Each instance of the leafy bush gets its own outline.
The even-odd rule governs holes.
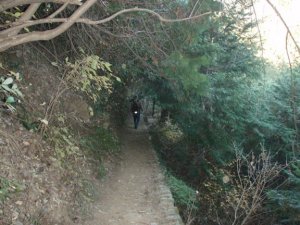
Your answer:
[[[178,126],[179,125],[174,124],[170,119],[167,119],[161,127],[160,130],[160,134],[162,135],[161,140],[166,142],[166,144],[175,144],[179,142],[183,137],[183,133]]]
[[[119,77],[112,75],[111,64],[105,61],[96,55],[86,55],[82,50],[82,58],[75,60],[72,64],[67,57],[65,63],[66,77],[65,77],[68,84],[69,85],[76,90],[79,90],[86,93],[95,103],[99,97],[99,93],[98,92],[102,91],[106,91],[111,94],[112,90],[113,78],[118,81],[121,81]],[[55,66],[59,66],[55,63],[51,63]]]
[[[50,127],[48,131],[47,130],[47,135],[50,141],[53,145],[57,156],[62,161],[66,158],[73,155],[77,155],[81,153],[79,153],[79,148],[76,144],[76,140],[69,129],[66,127]]]

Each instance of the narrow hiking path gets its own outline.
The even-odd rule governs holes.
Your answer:
[[[133,129],[131,123],[123,131],[121,136],[122,150],[123,153],[121,162],[114,170],[109,178],[100,185],[100,198],[94,208],[94,218],[85,225],[175,225],[175,222],[168,222],[161,201],[161,177],[158,176],[161,174],[155,155],[151,147],[148,134],[145,126],[142,122],[138,130]],[[168,197],[171,193],[165,193]]]

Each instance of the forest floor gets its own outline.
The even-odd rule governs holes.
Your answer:
[[[132,224],[137,225],[155,225],[166,224],[162,209],[159,206],[160,199],[159,192],[159,180],[157,176],[160,169],[154,153],[151,147],[148,134],[145,125],[141,122],[141,126],[136,130],[131,127],[133,126],[128,124],[122,132],[121,136],[122,152],[121,161],[105,179],[104,181],[99,182],[99,199],[95,202],[94,209],[94,215],[92,220],[87,222],[86,225],[128,225]]]

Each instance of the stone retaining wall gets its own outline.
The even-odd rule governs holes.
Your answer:
[[[164,174],[162,170],[159,165],[160,165],[158,157],[154,148],[151,148],[151,152],[152,151],[155,158],[155,163],[157,166],[157,183],[158,185],[157,192],[160,198],[159,207],[163,209],[163,213],[165,217],[165,223],[163,224],[149,224],[152,225],[184,225],[182,218],[181,218],[177,207],[175,206],[173,197],[170,189],[167,185],[165,179]],[[157,120],[151,117],[146,117],[146,116],[142,119],[144,119],[145,124],[145,128],[147,131],[149,127]],[[150,142],[151,138],[149,135],[149,140]],[[152,146],[151,142],[149,146]]]
[[[159,207],[163,209],[163,212],[162,212],[165,216],[165,221],[167,221],[163,224],[158,224],[161,225],[184,225],[184,224],[180,215],[177,207],[175,206],[173,197],[170,189],[167,185],[165,179],[164,174],[162,170],[159,166],[159,161],[156,153],[154,149],[152,148],[153,153],[155,156],[155,160],[158,167],[157,179],[158,189],[157,187],[157,192],[160,198]],[[157,225],[155,224],[150,224],[153,225]]]

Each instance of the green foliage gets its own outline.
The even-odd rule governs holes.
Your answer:
[[[205,92],[205,87],[207,83],[207,80],[205,76],[199,73],[199,66],[208,64],[206,56],[203,56],[192,58],[187,57],[178,52],[175,52],[163,63],[164,71],[171,81],[172,89],[173,87],[172,93],[176,95],[176,99],[181,102],[185,101],[190,98],[194,98],[203,95]]]
[[[111,64],[105,61],[96,55],[87,55],[82,51],[81,59],[78,59],[71,63],[67,57],[65,61],[66,75],[66,80],[71,87],[84,93],[89,97],[95,102],[99,99],[99,95],[101,91],[105,91],[111,94],[113,86],[113,81],[115,80],[121,82],[120,78],[113,75],[111,68]],[[55,63],[51,63],[55,66],[59,66]]]
[[[185,17],[193,10],[194,15],[209,11],[221,11],[206,18],[190,23],[162,24],[156,23],[157,18],[149,16],[144,20],[144,13],[125,14],[110,23],[114,33],[139,34],[120,41],[102,34],[100,41],[90,41],[86,43],[81,40],[93,39],[98,36],[93,32],[74,40],[75,46],[85,45],[86,49],[94,50],[89,43],[100,43],[96,50],[114,65],[114,73],[123,78],[121,82],[113,82],[119,79],[111,73],[111,65],[95,54],[88,55],[81,51],[81,57],[73,61],[66,59],[65,66],[65,77],[70,87],[87,94],[95,103],[96,115],[110,112],[111,119],[121,125],[125,121],[127,109],[126,88],[131,87],[133,92],[140,92],[155,100],[162,111],[162,122],[151,131],[155,146],[165,164],[174,176],[170,175],[168,181],[177,203],[183,211],[199,200],[199,205],[210,204],[207,208],[195,206],[198,214],[196,224],[212,224],[221,223],[216,215],[223,219],[222,224],[230,223],[234,216],[233,206],[237,205],[243,187],[236,180],[229,185],[223,182],[224,176],[236,177],[235,153],[231,146],[237,142],[246,153],[253,152],[254,156],[259,154],[262,145],[271,152],[278,163],[285,164],[292,159],[294,163],[273,185],[267,193],[269,206],[276,214],[268,213],[275,218],[274,223],[295,224],[299,221],[299,164],[294,161],[299,159],[299,107],[300,103],[299,92],[300,88],[299,68],[293,68],[293,77],[285,70],[280,77],[271,81],[261,79],[262,69],[262,59],[257,57],[257,38],[253,37],[253,21],[248,4],[243,1],[234,1],[232,5],[225,6],[223,2],[213,0],[203,1],[158,1],[152,0],[131,2],[114,1],[108,4],[101,12],[112,13],[124,8],[138,6],[153,6],[155,10],[167,18]],[[103,155],[114,153],[120,146],[112,131],[98,127],[94,133],[83,137],[81,142],[99,162],[98,171],[99,178],[105,175],[105,170],[101,161]],[[76,140],[67,127],[60,127],[53,131],[53,142],[61,158],[77,153]],[[56,11],[56,4],[42,4],[39,16]],[[13,9],[10,15],[4,15],[13,22],[22,10]],[[259,215],[251,224],[271,224]],[[242,210],[247,209],[252,196],[245,194],[247,199],[241,204]],[[189,185],[201,190],[201,197],[195,197],[195,192]],[[7,93],[6,101],[12,102],[15,95]],[[66,46],[70,46],[66,39],[60,39]],[[95,8],[92,18],[101,11]],[[243,168],[241,176],[244,177],[248,172]],[[275,188],[285,180],[285,185]],[[76,39],[77,33],[72,38]]]
[[[77,209],[78,207],[80,215],[85,217],[89,217],[92,209],[91,207],[91,203],[96,199],[98,195],[96,187],[92,181],[84,178],[81,178],[80,182],[78,182],[73,193],[76,195],[74,196],[73,196],[75,203]],[[73,213],[77,213],[73,216],[78,216],[78,212],[74,211]]]
[[[177,127],[174,134],[174,130],[166,130],[166,128],[162,128],[156,127],[151,130],[152,141],[154,145],[155,150],[158,152],[159,156],[168,169],[178,176],[185,180],[187,180],[191,183],[193,183],[192,180],[198,179],[197,176],[199,172],[199,166],[198,161],[194,159],[194,155],[189,147],[190,147],[185,138],[181,137],[181,130],[178,134]],[[171,140],[168,136],[171,134]],[[175,134],[175,139],[173,138]]]
[[[127,113],[129,109],[128,108],[128,102],[126,97],[127,89],[124,83],[117,82],[114,86],[114,92],[110,95],[107,103],[106,104],[106,108],[109,113],[110,121],[113,125],[120,127],[125,125],[128,114]],[[122,79],[123,81],[123,76]]]
[[[299,118],[293,109],[293,105],[300,105],[300,99],[297,92],[300,88],[298,70],[294,69],[293,84],[289,74],[283,73],[280,78],[271,82],[257,80],[256,76],[247,76],[243,71],[239,72],[235,70],[231,72],[218,72],[208,77],[209,87],[206,96],[193,97],[188,103],[182,103],[178,106],[176,101],[172,102],[172,107],[168,106],[170,110],[169,115],[183,134],[184,138],[174,144],[168,140],[167,135],[163,133],[164,125],[154,131],[153,138],[155,145],[168,168],[180,178],[193,185],[199,185],[200,192],[205,194],[200,197],[200,204],[209,202],[212,207],[198,211],[199,219],[198,223],[213,224],[217,223],[219,219],[215,218],[216,210],[227,222],[232,218],[234,206],[238,204],[239,197],[243,187],[238,182],[231,184],[229,189],[221,181],[218,174],[222,171],[235,177],[234,166],[229,171],[224,169],[235,161],[235,153],[230,146],[234,142],[238,142],[245,152],[254,151],[254,155],[258,154],[262,145],[271,152],[273,158],[279,163],[285,165],[287,161],[299,159],[299,151],[294,151],[299,144],[295,144],[298,136],[295,129],[295,117]],[[274,186],[281,184],[284,180],[288,181],[285,185],[267,192],[268,200],[268,207],[261,210],[271,209],[274,213],[273,219],[260,217],[256,218],[267,224],[271,221],[280,221],[284,224],[297,224],[299,220],[299,175],[299,163],[291,163],[291,171],[279,179],[274,181]],[[246,210],[251,201],[251,193],[247,193],[240,210]],[[292,92],[293,88],[297,91]]]
[[[274,215],[281,221],[285,224],[296,224],[300,222],[300,164],[300,160],[290,164],[290,170],[286,170],[285,173],[287,177],[287,181],[284,186],[279,189],[275,189],[267,191],[267,196],[269,201],[268,203],[268,207],[276,212]]]
[[[9,19],[15,21],[21,17],[23,13],[23,12],[19,7],[15,7],[11,10],[2,11],[1,13],[2,15],[0,16],[6,17],[7,21]]]
[[[10,77],[6,78],[2,77],[0,78],[1,86],[2,90],[0,90],[8,95],[7,99],[8,98],[13,96],[9,96],[9,94],[12,94],[16,96],[23,97],[22,93],[19,90],[17,84],[15,84],[13,78]]]
[[[176,204],[182,210],[192,209],[193,210],[197,209],[199,206],[196,197],[196,190],[190,187],[184,182],[175,177],[170,174],[167,174],[167,182],[170,188]]]
[[[120,144],[118,139],[114,133],[110,130],[100,127],[96,127],[92,130],[95,132],[87,136],[81,138],[80,143],[81,141],[81,146],[83,149],[87,149],[89,154],[97,161],[97,169],[96,167],[97,174],[97,178],[101,179],[101,178],[105,177],[106,173],[106,170],[102,162],[103,157],[109,155],[119,152],[120,148]]]
[[[159,133],[160,131],[161,139],[162,141],[166,141],[165,145],[170,145],[178,143],[183,137],[183,134],[179,127],[175,124],[174,125],[170,119],[169,119],[164,122],[164,123],[161,127]]]
[[[272,190],[267,193],[267,195],[271,203],[269,206],[271,209],[277,211],[277,216],[282,222],[291,224],[295,224],[299,222],[300,220],[299,213],[300,215],[300,204],[299,206],[300,198],[300,191],[296,192],[293,190]]]
[[[47,130],[47,134],[49,141],[53,144],[55,151],[56,155],[60,161],[60,162],[64,162],[67,158],[73,156],[80,155],[79,148],[76,144],[77,143],[75,138],[71,131],[68,127],[64,126],[59,126],[61,127],[50,127],[48,131]]]
[[[18,118],[23,126],[28,130],[31,131],[37,131],[39,128],[41,124],[40,121],[37,121],[37,118],[40,118],[44,116],[39,112],[38,111],[34,112],[28,112],[24,106],[25,105],[19,105],[17,112],[18,114]]]
[[[9,72],[6,75],[2,76],[0,76],[0,96],[2,101],[4,101],[4,103],[11,111],[15,111],[13,104],[16,103],[15,97],[22,98],[23,98],[23,95],[19,89],[17,83],[16,85],[16,81],[20,80],[20,74],[13,71],[11,71],[7,70]],[[2,64],[0,62],[0,69],[6,70]]]
[[[100,163],[97,170],[97,177],[100,179],[106,176],[107,171],[106,170],[103,164],[101,163]]]
[[[228,174],[236,177],[236,167],[227,167],[234,164],[236,156],[231,143],[239,143],[241,148],[247,153],[254,151],[252,155],[260,155],[261,145],[271,152],[272,156],[278,163],[285,164],[287,160],[294,160],[299,158],[299,129],[299,122],[298,107],[300,103],[299,93],[299,69],[293,68],[292,80],[288,71],[284,72],[280,79],[270,82],[261,78],[262,73],[261,60],[257,56],[257,48],[254,44],[250,31],[253,26],[249,9],[238,2],[225,12],[213,15],[199,26],[171,27],[170,31],[181,37],[172,40],[176,45],[176,50],[170,51],[161,64],[160,76],[153,76],[150,72],[145,75],[148,79],[146,92],[158,101],[162,111],[162,121],[173,121],[168,127],[164,122],[151,131],[154,145],[164,163],[171,172],[187,183],[199,188],[204,197],[199,199],[201,203],[209,204],[213,206],[206,210],[198,211],[199,220],[194,224],[216,224],[220,218],[229,221],[234,217],[234,205],[238,204],[239,197],[243,187],[236,182],[229,185],[224,185],[221,178]],[[281,215],[291,209],[284,219],[295,219],[299,213],[290,207],[284,209],[283,205],[291,204],[295,208],[294,201],[288,203],[283,193],[298,196],[299,186],[295,180],[295,174],[298,170],[294,168],[293,176],[289,175],[274,181],[274,185],[278,185],[286,179],[294,178],[294,183],[286,188],[275,189],[269,193],[273,196],[273,204],[279,211],[282,207]],[[240,211],[246,210],[251,202],[251,193],[247,193]],[[258,216],[256,221],[249,222],[267,224],[273,219]],[[246,175],[246,170],[242,170],[241,176]],[[278,204],[280,198],[283,204]],[[216,213],[221,217],[216,219]],[[177,137],[178,131],[182,134]]]
[[[6,179],[8,178],[2,177],[0,175],[0,203],[4,201],[9,195],[22,191],[24,188],[17,182],[12,180]]]
[[[288,71],[283,70],[280,78],[276,80],[270,88],[270,92],[271,97],[269,99],[270,104],[269,105],[270,112],[273,118],[273,124],[276,124],[275,121],[277,122],[277,128],[271,137],[269,136],[266,142],[276,149],[278,149],[281,157],[284,155],[290,160],[296,160],[300,155],[292,150],[300,143],[297,144],[297,137],[299,137],[299,133],[300,132],[296,133],[296,129],[299,130],[299,126],[295,120],[299,119],[298,109],[297,108],[300,103],[300,98],[299,94],[300,86],[300,75],[299,68],[295,68],[294,71],[293,80]]]
[[[95,159],[99,160],[101,162],[102,157],[108,154],[113,154],[119,151],[120,147],[120,145],[118,139],[115,134],[111,131],[107,129],[100,127],[96,127],[94,133],[90,135],[86,136],[81,139],[81,143],[82,147],[86,147],[91,153]]]
[[[230,218],[233,212],[233,208],[238,205],[240,196],[243,192],[242,187],[237,185],[231,187],[231,184],[227,184],[223,183],[221,177],[225,177],[223,172],[229,174],[229,171],[219,171],[215,169],[215,174],[207,178],[199,188],[200,195],[198,201],[203,204],[205,204],[205,207],[203,207],[197,212],[198,214],[199,221],[205,221],[206,224],[216,224],[222,222],[222,224],[230,224]],[[249,206],[247,201],[244,200],[240,208],[245,208]],[[245,194],[245,198],[248,197],[248,193],[243,193]],[[216,217],[216,213],[218,215],[222,215],[222,217]]]

